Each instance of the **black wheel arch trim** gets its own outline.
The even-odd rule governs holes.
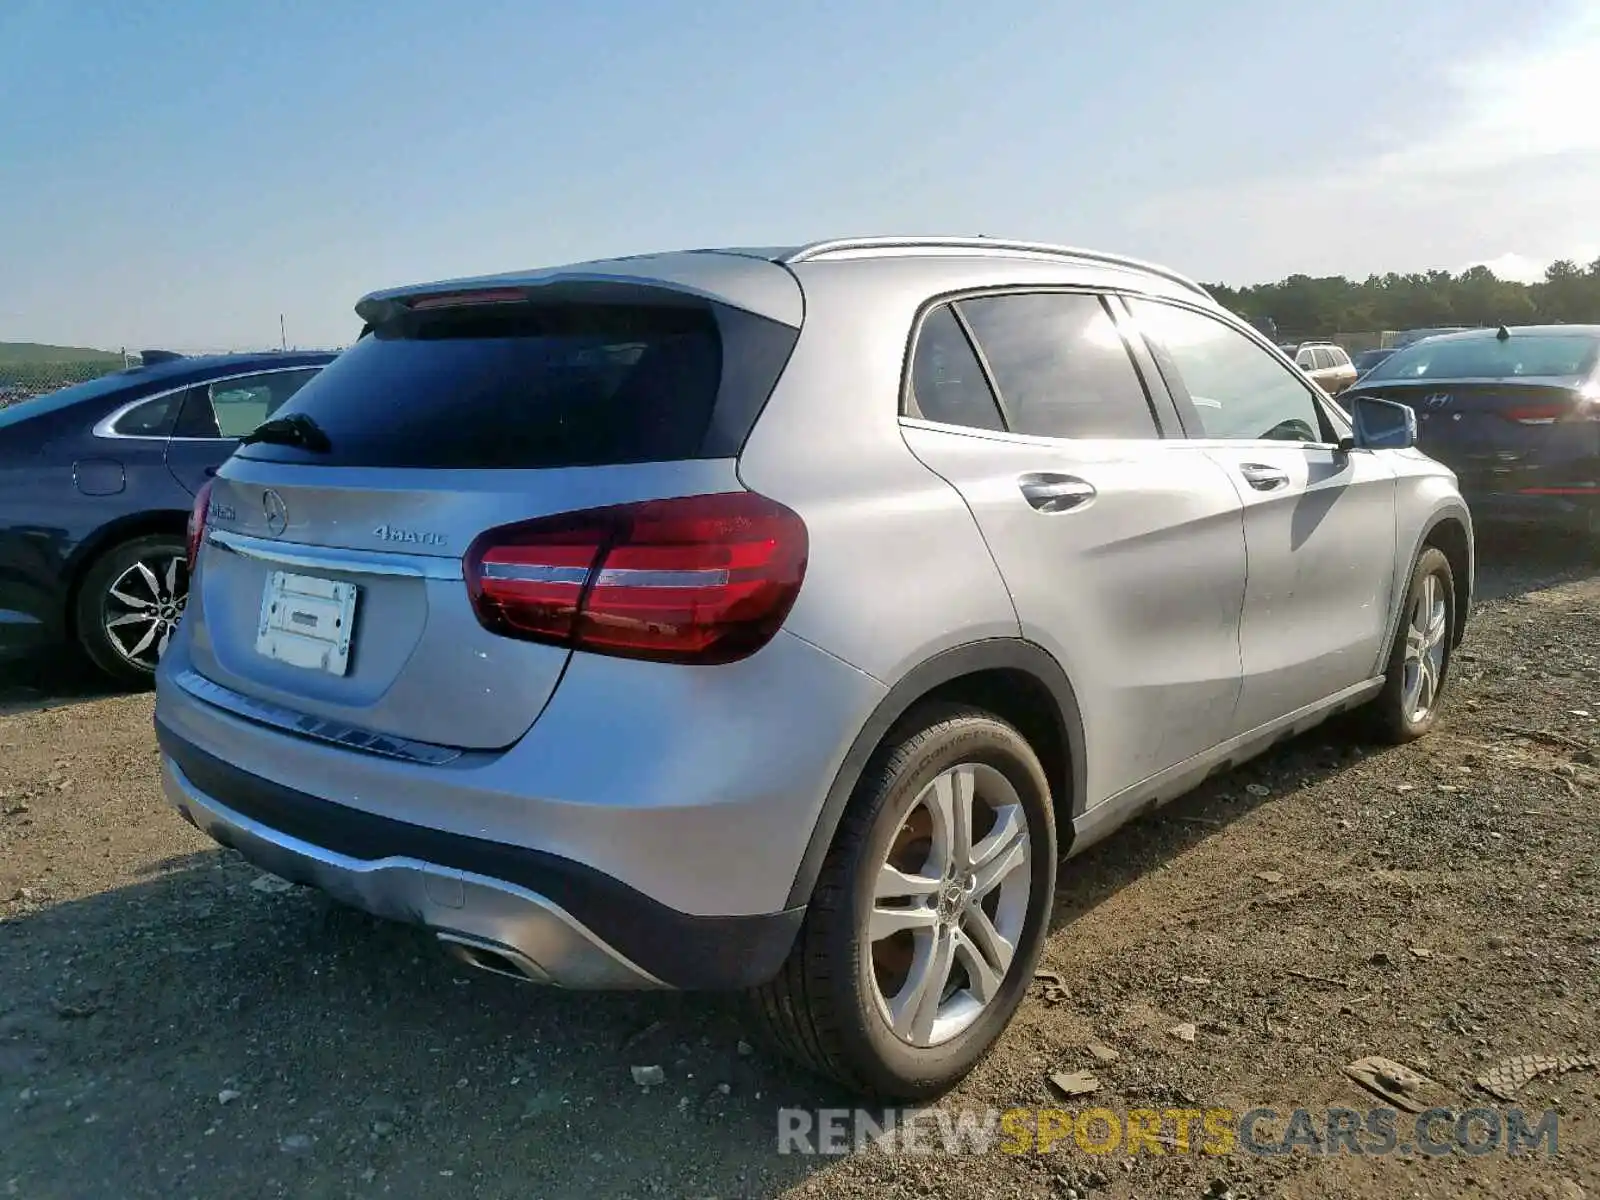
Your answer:
[[[1054,716],[1067,759],[1068,817],[1080,817],[1087,804],[1083,723],[1077,697],[1066,672],[1047,650],[1022,638],[992,638],[943,650],[904,675],[880,702],[853,741],[826,796],[786,902],[791,909],[808,903],[846,808],[871,757],[896,723],[921,700],[941,686],[960,678],[985,671],[1008,670],[1023,672],[1043,686],[1054,699]],[[1061,812],[1061,797],[1052,797]]]
[[[790,953],[804,913],[798,908],[767,914],[718,917],[685,914],[588,865],[545,852],[412,824],[326,800],[249,773],[202,750],[157,719],[155,723],[159,746],[196,788],[239,814],[275,830],[347,857],[370,861],[390,856],[411,857],[523,886],[561,906],[620,953],[668,985],[685,990],[738,990],[763,984],[775,976]]]
[[[1463,640],[1467,623],[1471,613],[1476,587],[1476,553],[1474,528],[1470,511],[1465,505],[1448,504],[1435,511],[1426,521],[1413,549],[1406,569],[1408,577],[1424,547],[1430,544],[1434,531],[1447,522],[1455,522],[1461,526],[1466,536],[1467,575],[1465,581],[1457,581],[1459,610],[1454,615],[1453,645],[1458,645]],[[1404,606],[1404,595],[1395,613],[1396,629]]]

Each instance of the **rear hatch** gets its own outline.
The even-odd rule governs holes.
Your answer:
[[[757,313],[716,296],[650,281],[560,277],[517,286],[454,284],[445,292],[389,293],[360,307],[373,329],[305,387],[225,465],[212,485],[188,626],[193,670],[211,682],[271,707],[372,733],[457,748],[492,749],[511,745],[530,727],[556,687],[571,651],[559,638],[507,636],[479,614],[462,561],[485,531],[596,507],[736,491],[736,455],[788,358],[798,332],[798,286],[783,268],[757,260],[726,258],[724,273],[774,272],[746,294],[781,298]],[[530,582],[526,570],[509,587],[556,586],[560,579]]]
[[[1434,380],[1401,383],[1362,381],[1354,392],[1407,404],[1418,414],[1418,448],[1454,470],[1467,492],[1513,491],[1574,472],[1586,479],[1593,477],[1595,455],[1600,452],[1600,412],[1573,380]]]

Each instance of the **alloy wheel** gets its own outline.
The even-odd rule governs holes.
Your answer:
[[[878,867],[863,936],[880,1014],[899,1039],[919,1048],[950,1041],[972,1025],[996,997],[1010,969],[1028,915],[1032,847],[1027,815],[1018,795],[1004,775],[987,765],[967,763],[943,771],[915,797]]]
[[[1437,702],[1442,682],[1446,644],[1448,609],[1439,577],[1429,573],[1423,579],[1417,596],[1411,605],[1406,633],[1403,667],[1402,701],[1407,719],[1413,723],[1424,720]]]
[[[186,564],[182,556],[164,554],[140,559],[119,574],[106,592],[103,607],[103,626],[108,643],[126,662],[143,671],[153,672],[184,610],[188,585]]]

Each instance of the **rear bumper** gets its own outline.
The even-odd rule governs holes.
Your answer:
[[[201,750],[157,720],[165,791],[172,805],[199,829],[275,875],[315,887],[372,914],[424,926],[460,953],[489,955],[536,982],[583,989],[632,988],[737,989],[764,982],[776,974],[792,945],[804,911],[798,908],[759,916],[697,917],[678,912],[593,869],[551,854],[411,824],[320,799],[250,774]]]

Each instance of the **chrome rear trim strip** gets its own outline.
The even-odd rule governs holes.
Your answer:
[[[278,542],[223,530],[207,530],[206,543],[243,556],[280,565],[351,574],[373,574],[455,581],[463,580],[461,559],[456,558],[322,547],[310,545]]]
[[[176,683],[191,696],[239,717],[317,741],[384,757],[433,766],[442,766],[462,757],[461,749],[413,741],[367,730],[348,724],[294,711],[272,703],[243,695],[210,680],[191,670],[183,670],[174,677]]]

